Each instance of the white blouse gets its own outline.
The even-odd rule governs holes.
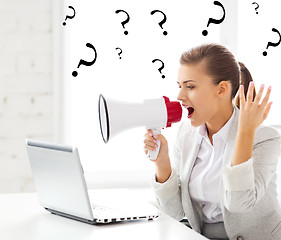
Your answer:
[[[226,142],[234,117],[236,113],[236,109],[234,107],[233,113],[231,117],[228,121],[217,133],[213,135],[213,146],[208,137],[207,129],[205,124],[201,125],[199,131],[198,141],[201,142],[200,148],[192,171],[189,183],[189,190],[191,199],[201,204],[203,208],[203,220],[208,223],[214,223],[223,221],[223,217],[219,201],[219,185],[221,174],[221,169],[224,151],[225,150]]]

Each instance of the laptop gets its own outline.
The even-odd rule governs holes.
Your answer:
[[[127,207],[123,209],[101,206],[94,203],[93,199],[90,200],[82,166],[80,160],[77,148],[66,145],[52,143],[35,140],[26,139],[26,144],[27,152],[40,204],[48,211],[54,214],[65,217],[92,224],[118,222],[123,221],[146,220],[151,220],[156,218],[160,215],[158,209],[147,203],[146,207],[142,208],[137,205],[131,208]],[[112,201],[121,196],[111,196]]]

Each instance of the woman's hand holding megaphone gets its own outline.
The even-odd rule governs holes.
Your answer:
[[[156,159],[151,161],[155,162],[156,168],[156,178],[157,182],[162,183],[166,181],[167,181],[171,174],[171,166],[168,151],[168,143],[165,137],[161,134],[157,135],[158,136],[153,135],[152,129],[148,129],[145,135],[144,144],[145,144],[144,149],[146,155],[148,151],[155,151],[158,146],[157,144],[157,140],[160,140],[161,143],[159,153]]]

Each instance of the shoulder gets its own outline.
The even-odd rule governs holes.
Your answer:
[[[263,164],[263,168],[267,165],[276,164],[278,163],[281,151],[281,137],[277,129],[274,128],[270,126],[260,125],[256,130],[254,139],[253,152],[254,163],[257,164],[255,163]]]
[[[280,142],[281,142],[281,138],[280,134],[276,128],[269,126],[263,125],[261,125],[256,129],[254,143],[258,143],[270,140],[274,140]]]
[[[276,140],[281,142],[281,138],[280,134],[276,128],[266,125],[261,124],[255,131],[254,144],[270,140]],[[239,114],[240,110],[235,106],[237,112],[234,125],[235,131],[239,130],[238,129]]]

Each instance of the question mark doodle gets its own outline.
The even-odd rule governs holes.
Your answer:
[[[156,14],[154,13],[159,12],[163,14],[164,15],[164,19],[160,22],[158,23],[162,30],[164,28],[162,27],[165,22],[166,22],[167,18],[165,14],[166,13],[161,12],[163,11],[157,10],[153,10],[151,13],[151,15]],[[166,35],[168,34],[167,31],[163,31],[163,35],[167,36]]]
[[[122,52],[122,49],[120,48],[115,48],[117,49],[115,50],[120,49],[120,52],[118,54],[120,60],[121,58],[121,56],[120,56]]]
[[[152,59],[152,63],[157,62],[155,61],[159,61],[163,64],[162,65],[158,70],[160,73],[161,74],[162,74],[162,78],[164,79],[165,78],[165,74],[164,76],[161,71],[163,68],[164,70],[164,64],[162,60],[158,59],[154,59],[153,61]]]
[[[258,14],[257,9],[259,8],[259,4],[255,2],[251,3],[254,4],[256,4],[258,6],[255,8],[256,14]]]
[[[272,31],[278,33],[279,37],[279,41],[276,43],[268,42],[266,49],[268,49],[269,46],[277,47],[280,43],[281,41],[281,36],[278,30],[274,28],[272,28]],[[265,50],[263,53],[263,56],[267,56],[267,52]]]
[[[123,12],[127,15],[127,19],[125,21],[121,22],[123,28],[125,29],[125,24],[127,24],[129,22],[130,18],[129,14],[125,11],[123,10],[116,10],[115,13],[117,14],[121,12]],[[128,31],[124,31],[124,34],[127,35],[128,33]]]
[[[63,26],[67,25],[66,24],[66,20],[69,19],[73,19],[74,18],[76,13],[75,9],[71,6],[68,7],[74,11],[73,16],[69,16],[67,15],[65,19],[65,22],[63,22]]]
[[[211,18],[209,18],[207,26],[208,27],[210,23],[219,24],[223,22],[225,18],[225,10],[222,4],[218,1],[214,1],[214,3],[213,1],[214,5],[220,6],[223,10],[223,16],[222,18],[218,20]],[[205,31],[202,31],[203,36],[207,36],[208,35],[208,31],[207,30],[203,30]]]
[[[77,69],[78,68],[80,67],[80,65],[90,66],[94,64],[97,58],[97,53],[95,48],[92,44],[88,43],[85,45],[89,48],[93,49],[95,53],[95,57],[93,61],[89,62],[86,61],[82,59],[80,59]],[[78,75],[77,71],[73,71],[72,73],[73,77],[76,77]]]

